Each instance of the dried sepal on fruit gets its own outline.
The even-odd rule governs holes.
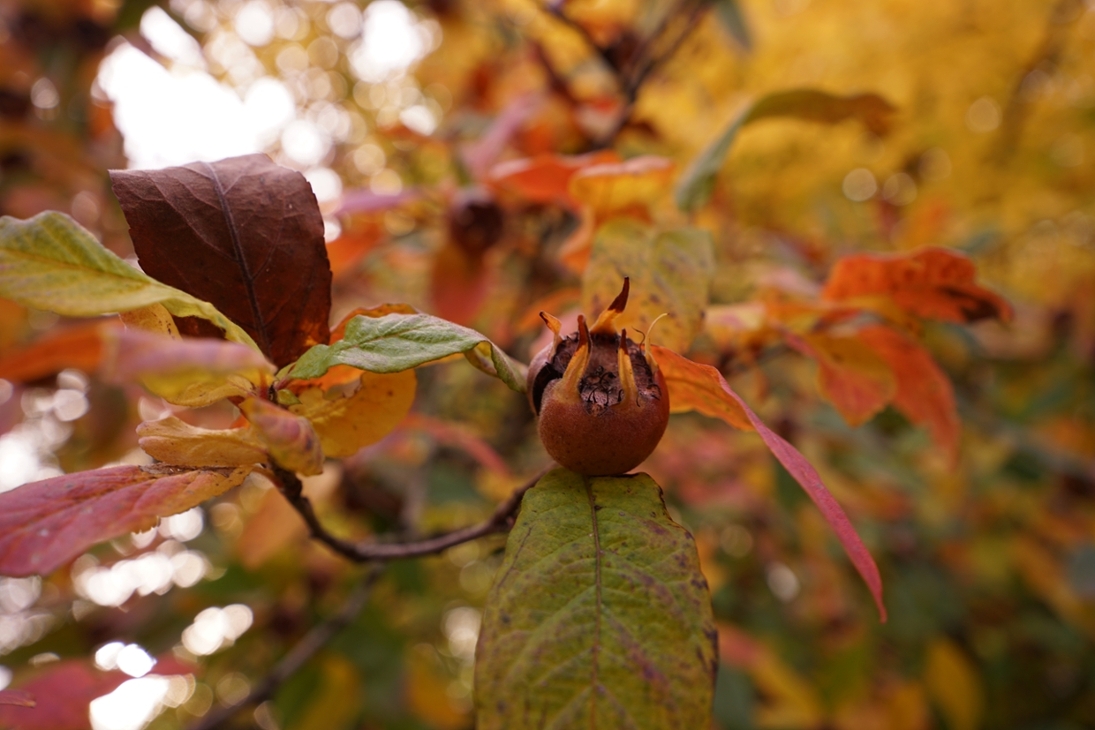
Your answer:
[[[636,467],[649,456],[660,440],[668,423],[669,397],[665,380],[648,350],[628,337],[626,329],[618,332],[613,322],[626,308],[630,282],[626,278],[621,292],[591,326],[579,315],[577,333],[562,337],[560,320],[544,312],[539,315],[554,334],[554,342],[537,354],[529,368],[528,391],[531,405],[539,417],[539,434],[546,450],[561,465],[581,475],[598,476],[622,474]]]

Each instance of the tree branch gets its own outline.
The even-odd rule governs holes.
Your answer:
[[[710,0],[680,0],[676,6],[665,14],[659,24],[650,34],[634,55],[637,70],[627,79],[619,79],[624,99],[621,111],[613,125],[605,134],[594,142],[594,150],[610,146],[630,121],[641,88],[653,72],[664,63],[673,57],[697,26],[702,15],[709,8]],[[655,54],[653,48],[667,32],[673,20],[687,12],[687,16],[677,37],[670,42],[663,52]],[[690,11],[686,9],[689,5],[693,5]]]
[[[567,15],[559,4],[552,2],[540,6],[541,10],[576,32],[590,49],[596,53],[614,74],[618,77],[621,71],[616,60],[608,50],[600,45],[585,26]]]
[[[376,562],[369,567],[339,612],[312,628],[243,699],[228,706],[211,711],[190,730],[214,730],[233,718],[239,711],[249,706],[257,705],[270,698],[282,683],[296,672],[359,614],[367,602],[372,587],[383,570],[383,563]]]
[[[316,516],[310,500],[302,494],[302,486],[298,477],[293,473],[274,467],[280,491],[302,517],[310,530],[312,537],[326,545],[335,552],[354,562],[363,562],[409,558],[439,553],[451,547],[491,534],[508,530],[524,495],[548,470],[543,470],[516,490],[503,502],[498,505],[491,517],[481,523],[422,540],[402,542],[369,542],[357,543],[339,538],[329,533]]]

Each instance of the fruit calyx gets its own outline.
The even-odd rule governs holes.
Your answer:
[[[651,453],[663,434],[668,420],[669,402],[665,382],[653,359],[642,346],[629,339],[626,330],[617,332],[614,321],[626,308],[630,281],[625,278],[621,292],[591,326],[579,315],[577,332],[563,338],[559,320],[543,311],[540,315],[554,335],[554,342],[538,354],[530,367],[528,389],[531,405],[540,418],[539,428],[541,439],[550,455],[563,466],[582,474],[593,475],[619,474],[634,468]]]

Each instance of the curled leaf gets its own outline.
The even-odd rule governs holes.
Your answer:
[[[307,418],[301,417],[262,398],[247,398],[238,407],[252,424],[256,438],[262,442],[271,458],[281,467],[305,475],[314,475],[323,472],[324,455],[319,437]]]

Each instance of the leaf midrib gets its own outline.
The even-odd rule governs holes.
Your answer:
[[[207,162],[203,162],[218,198],[220,205],[229,233],[234,256],[245,280],[245,288],[249,305],[251,309],[256,332],[260,340],[259,344],[261,351],[268,354],[272,353],[270,337],[267,331],[266,323],[256,294],[254,276],[251,272],[227,196],[226,192],[214,167]]]

